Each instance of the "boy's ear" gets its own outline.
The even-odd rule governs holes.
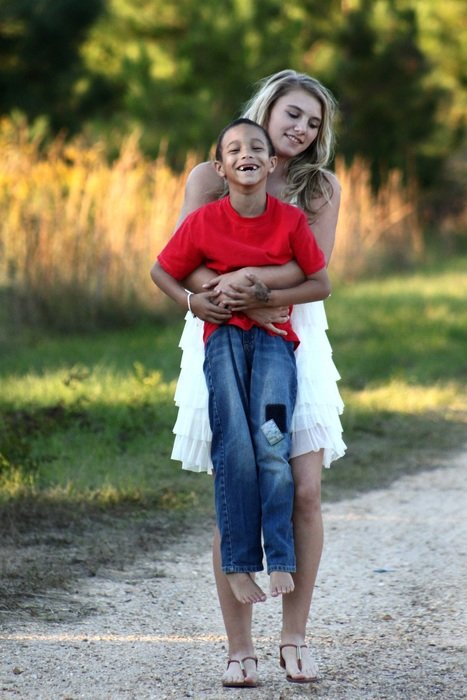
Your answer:
[[[271,173],[275,170],[278,161],[277,156],[271,156],[270,159],[270,165],[269,172]]]
[[[222,177],[225,177],[225,173],[222,162],[217,160],[215,160],[214,163],[214,167],[218,175]]]

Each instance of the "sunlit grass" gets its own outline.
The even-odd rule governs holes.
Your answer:
[[[467,398],[460,390],[460,386],[452,382],[446,385],[420,386],[409,384],[400,380],[394,379],[387,384],[361,391],[344,390],[343,394],[347,404],[357,410],[372,411],[387,411],[410,415],[422,414],[431,411],[450,412],[467,409]]]
[[[430,268],[423,272],[383,278],[338,287],[328,305],[331,340],[339,359],[338,364],[347,384],[354,389],[362,389],[375,384],[392,382],[398,380],[412,386],[444,383],[448,381],[465,383],[467,379],[466,339],[467,319],[467,276],[464,271],[466,263],[465,258],[438,265],[438,270]]]
[[[83,365],[74,365],[37,374],[32,372],[22,375],[10,376],[2,379],[2,400],[14,406],[22,406],[26,401],[30,405],[42,406],[54,402],[70,405],[81,403],[99,405],[103,407],[114,407],[141,404],[150,400],[167,401],[173,396],[176,380],[164,381],[162,373],[158,370],[149,370],[140,363],[134,362],[134,372],[123,372],[108,366],[98,365],[91,367]]]

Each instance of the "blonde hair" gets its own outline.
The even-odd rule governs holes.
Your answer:
[[[333,155],[334,135],[333,123],[337,106],[334,96],[319,81],[305,74],[288,69],[274,74],[259,81],[257,91],[244,107],[242,116],[257,122],[267,129],[271,112],[278,99],[296,89],[302,89],[318,100],[322,109],[322,117],[317,137],[307,150],[290,160],[287,171],[287,185],[284,195],[286,199],[295,201],[309,216],[317,213],[315,200],[323,198],[328,202],[333,195],[333,188],[325,169]]]

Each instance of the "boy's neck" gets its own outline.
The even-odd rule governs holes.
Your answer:
[[[229,197],[232,208],[241,216],[247,218],[251,218],[259,216],[265,212],[267,203],[267,194],[265,189],[258,192],[246,191],[242,192],[238,191],[233,191],[229,192]]]

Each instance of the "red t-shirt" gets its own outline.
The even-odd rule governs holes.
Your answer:
[[[182,280],[202,264],[213,270],[213,274],[220,274],[249,266],[282,265],[294,259],[305,274],[310,275],[325,267],[325,259],[310,229],[304,213],[298,208],[268,195],[266,209],[262,215],[250,218],[241,216],[233,209],[228,196],[210,203],[191,213],[181,224],[158,257],[158,261],[164,270],[177,280]],[[248,330],[257,324],[243,313],[234,313],[227,323]],[[298,344],[298,339],[289,322],[277,326],[287,331],[286,339]],[[204,323],[204,342],[218,328],[218,324]]]

